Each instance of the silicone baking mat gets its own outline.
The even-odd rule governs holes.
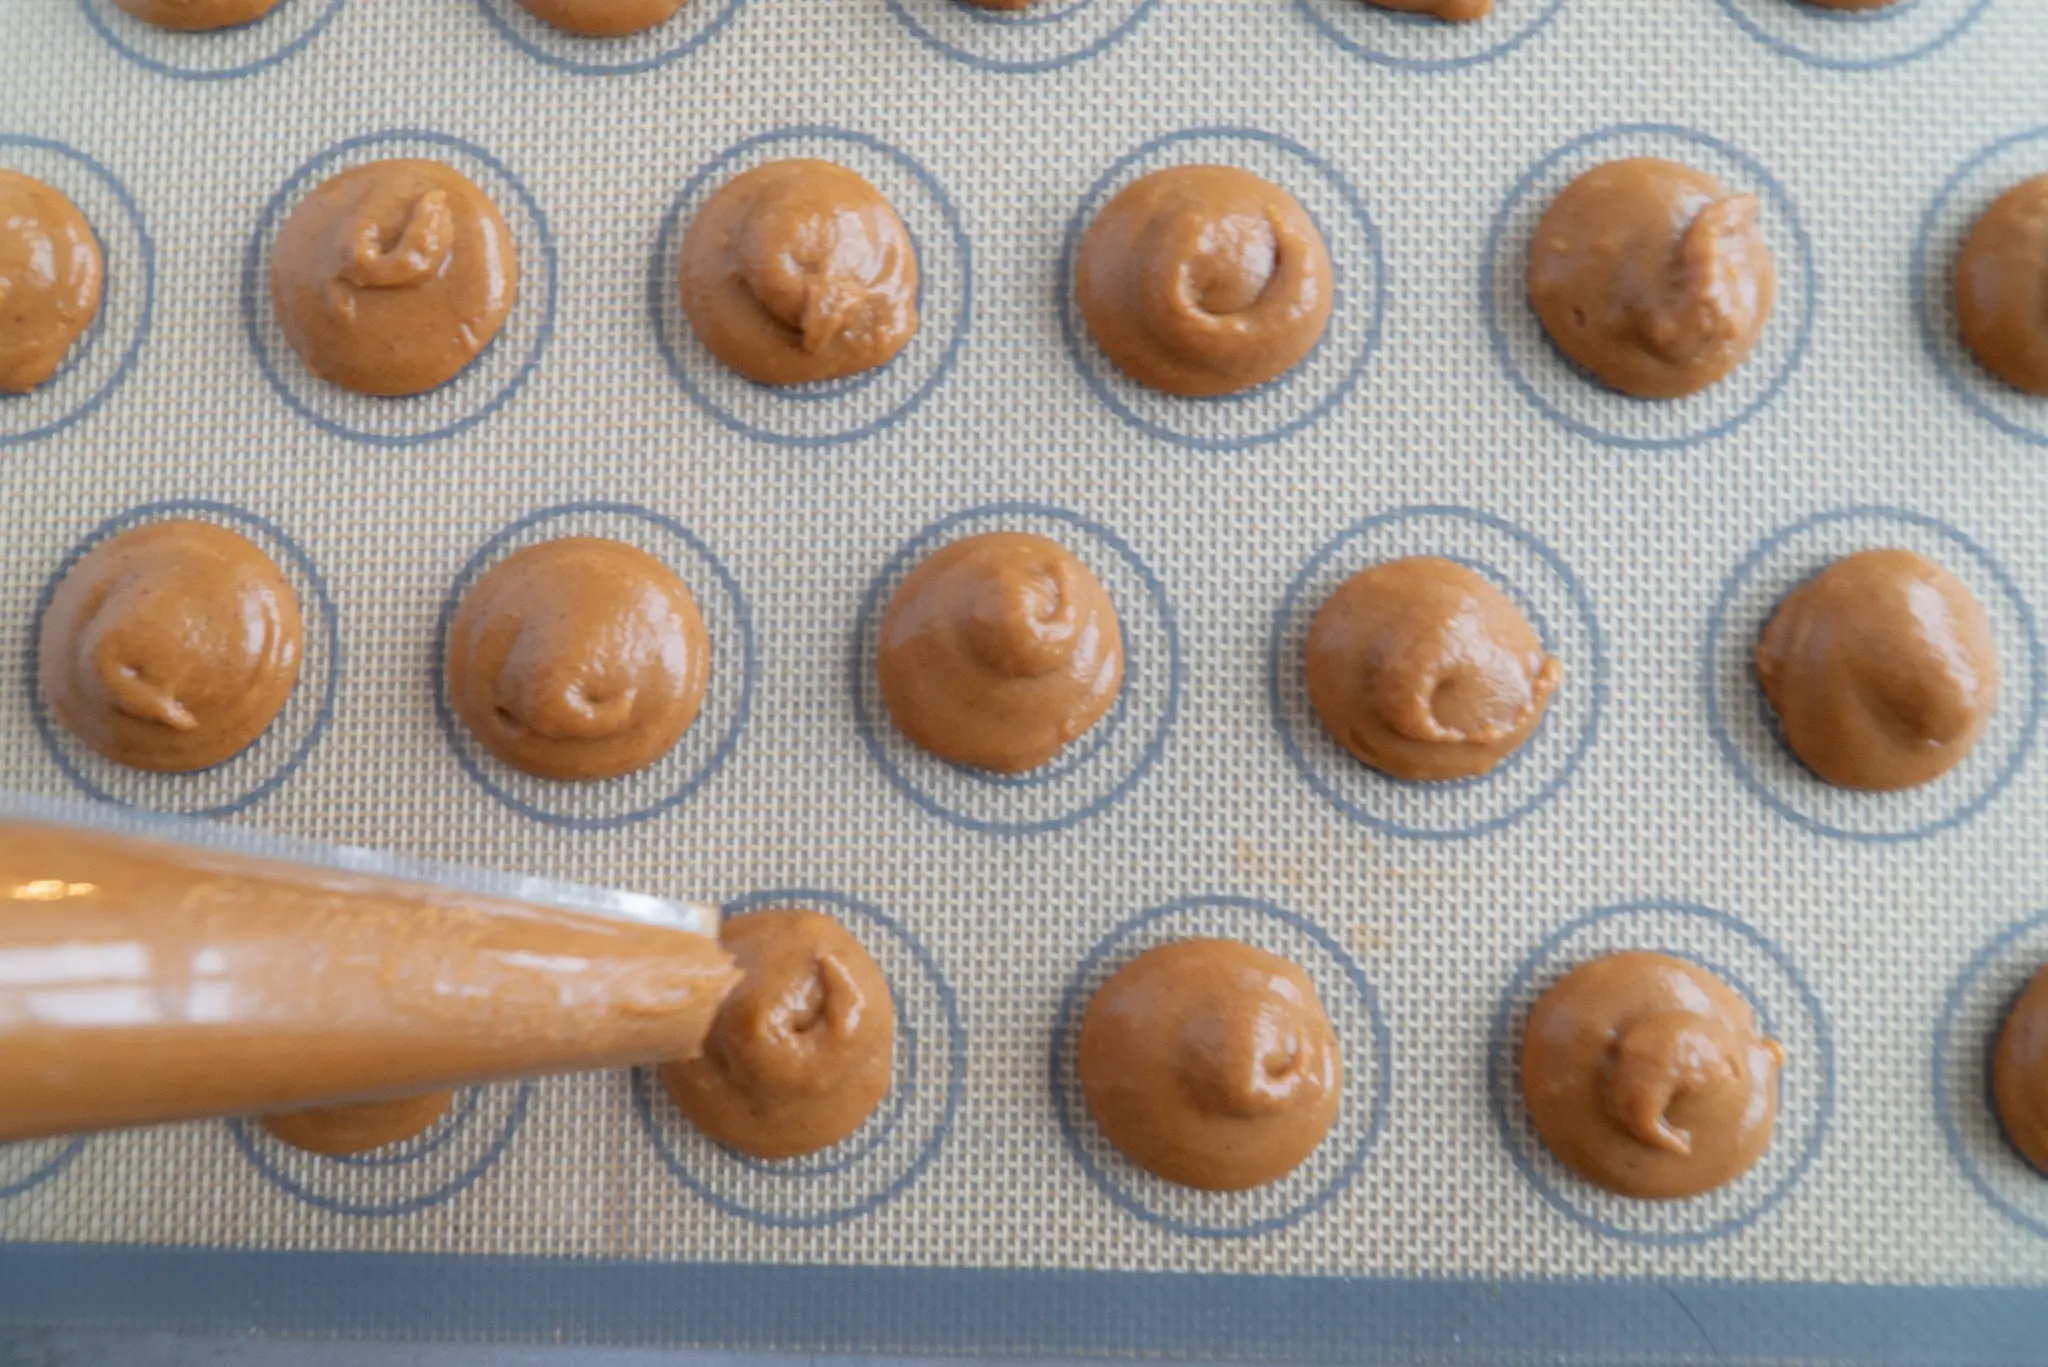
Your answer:
[[[393,1334],[647,1339],[784,1348],[1497,1359],[2040,1361],[2048,1318],[2048,1185],[2005,1149],[1983,1100],[1986,1040],[2010,994],[2048,953],[2048,764],[2039,753],[2048,562],[2048,405],[1991,384],[1955,345],[1944,290],[1959,234],[1996,192],[2048,166],[2048,9],[2035,0],[1906,0],[1874,15],[1826,14],[1788,0],[1503,0],[1487,22],[1453,29],[1342,0],[1054,0],[1009,18],[944,0],[691,0],[658,32],[609,44],[563,39],[505,0],[286,0],[262,23],[205,38],[151,32],[103,0],[0,0],[0,162],[55,182],[90,216],[109,260],[106,309],[60,380],[0,406],[0,616],[18,654],[0,677],[0,785],[214,815],[298,836],[728,904],[809,904],[846,920],[888,971],[904,1023],[896,1093],[862,1133],[818,1158],[763,1166],[695,1137],[643,1075],[596,1075],[476,1091],[423,1140],[351,1161],[302,1156],[232,1123],[0,1149],[0,1314]],[[1091,984],[1149,943],[1195,930],[1249,938],[1301,961],[1334,1014],[1351,1079],[1339,1128],[1297,1175],[1245,1196],[1196,1195],[1147,1179],[1106,1148],[1073,1095],[1072,1019]],[[71,557],[123,525],[175,514],[226,522],[270,548],[307,605],[309,660],[291,708],[252,752],[185,779],[119,773],[55,730],[29,687],[38,608]],[[1789,1051],[1777,1141],[1752,1175],[1700,1202],[1648,1207],[1603,1197],[1565,1175],[1526,1131],[1507,1066],[1523,1006],[1565,966],[1621,944],[1691,953],[1742,985]],[[436,638],[460,586],[517,545],[570,531],[622,536],[668,559],[703,605],[716,655],[706,711],[674,756],[632,781],[573,789],[518,778],[467,744],[438,697]],[[868,684],[872,619],[896,579],[929,547],[992,526],[1046,531],[1087,560],[1118,602],[1133,660],[1119,710],[1046,773],[1000,783],[932,763],[894,735]],[[1094,205],[1149,168],[1223,160],[1279,181],[1315,215],[1337,263],[1334,323],[1315,355],[1278,383],[1228,401],[1172,401],[1125,383],[1090,346],[1067,296],[1068,257]],[[1643,152],[1679,158],[1759,194],[1783,289],[1763,346],[1730,382],[1689,401],[1643,405],[1600,392],[1543,345],[1516,264],[1548,195],[1589,164]],[[1822,788],[1777,743],[1742,659],[1774,600],[1828,557],[1875,544],[1916,547],[1962,575],[1990,611],[2006,679],[1996,722],[1967,764],[1918,792],[1868,797]],[[265,257],[281,215],[336,168],[400,153],[448,159],[493,194],[522,253],[522,294],[504,334],[457,382],[413,401],[360,400],[311,381],[270,321]],[[1352,568],[1425,551],[1470,560],[1514,594],[1566,671],[1544,728],[1496,777],[1437,788],[1385,783],[1344,759],[1313,724],[1294,663],[1305,614]],[[921,250],[923,330],[886,370],[799,393],[753,387],[712,364],[672,306],[675,237],[710,189],[753,163],[800,154],[842,161],[890,195]]]

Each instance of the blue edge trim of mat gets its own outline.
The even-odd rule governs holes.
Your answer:
[[[231,1251],[0,1242],[0,1323],[460,1340],[534,1340],[785,1351],[1036,1357],[1146,1356],[1286,1362],[1569,1363],[1578,1361],[1663,1363],[1972,1364],[2036,1367],[2048,1360],[2048,1288],[1916,1288],[1682,1280],[1450,1280],[636,1263],[567,1259],[348,1253]]]

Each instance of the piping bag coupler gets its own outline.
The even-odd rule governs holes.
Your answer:
[[[70,1132],[302,1109],[534,1076],[694,1057],[739,972],[715,940],[718,913],[711,907],[412,862],[355,850],[290,842],[234,828],[0,793],[0,1143]]]

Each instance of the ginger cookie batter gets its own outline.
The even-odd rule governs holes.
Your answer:
[[[1323,238],[1310,216],[1285,190],[1241,169],[1223,166],[1177,166],[1150,173],[1121,190],[1095,217],[1082,243],[1075,266],[1078,304],[1093,340],[1113,363],[1141,384],[1177,396],[1213,396],[1247,390],[1284,373],[1310,354],[1326,328],[1333,302],[1333,273]]]
[[[94,545],[59,582],[43,618],[38,647],[39,683],[55,719],[98,753],[129,767],[162,772],[201,770],[235,756],[258,738],[283,709],[298,679],[303,649],[303,625],[297,596],[274,562],[246,537],[208,522],[171,520],[145,523]]]
[[[1546,331],[1564,354],[1609,387],[1639,398],[1678,398],[1702,391],[1730,375],[1754,349],[1772,313],[1776,295],[1775,261],[1758,227],[1759,201],[1753,195],[1728,192],[1714,177],[1689,167],[1657,158],[1633,158],[1597,166],[1571,183],[1547,209],[1530,243],[1527,285],[1532,305]]]
[[[773,162],[742,173],[717,190],[692,221],[684,235],[679,264],[681,304],[697,336],[718,359],[745,377],[764,384],[788,385],[839,378],[886,365],[908,344],[918,329],[919,266],[914,246],[896,211],[876,188],[852,170],[820,160],[796,159]]]
[[[1743,998],[1712,974],[1682,958],[1630,950],[1594,960],[1568,973],[1538,999],[1525,1028],[1521,1057],[1521,1087],[1531,1120],[1546,1146],[1579,1177],[1625,1196],[1658,1200],[1694,1197],[1721,1186],[1747,1172],[1768,1147],[1775,1127],[1782,1046],[1758,1036],[1754,1011]]]
[[[283,334],[315,375],[344,388],[376,396],[411,396],[436,388],[457,376],[495,338],[517,298],[519,273],[516,246],[501,214],[484,192],[453,167],[431,160],[397,158],[344,170],[316,188],[286,218],[273,248],[271,290],[276,317]]]
[[[252,22],[265,16],[275,9],[280,0],[113,0],[117,7],[138,19],[162,28],[183,31],[204,31],[221,29]]]
[[[1020,773],[1041,766],[1095,725],[1114,703],[1122,682],[1124,651],[1117,611],[1100,583],[1080,560],[1048,537],[993,531],[945,545],[911,571],[895,591],[880,623],[877,666],[881,695],[895,724],[914,744],[947,761],[1002,773]]]
[[[1981,736],[1996,706],[2000,668],[1988,618],[1968,588],[1949,571],[1907,550],[1883,549],[1858,552],[1835,562],[1788,594],[1764,629],[1754,651],[1757,676],[1792,751],[1816,776],[1846,788],[1895,791],[1931,782],[1965,758]]]
[[[597,38],[627,36],[658,26],[674,16],[685,0],[518,0],[523,8],[548,24],[577,36]]]
[[[441,1091],[387,1100],[288,1112],[262,1117],[262,1126],[278,1140],[314,1154],[340,1157],[365,1152],[411,1139],[427,1131],[445,1115],[454,1097],[451,1091]]]
[[[1088,1107],[1106,1137],[1133,1162],[1168,1181],[1207,1190],[1242,1190],[1274,1182],[1298,1166],[1321,1144],[1341,1107],[1341,1050],[1312,983],[1297,964],[1232,939],[1196,938],[1155,946],[1122,968],[1098,989],[1085,1011],[1079,1039],[1078,1072]]]
[[[2000,196],[1974,225],[1958,256],[1954,284],[1954,300],[1962,338],[1982,365],[2007,383],[2032,394],[2048,396],[2048,175],[2018,185]]]
[[[1520,747],[1536,729],[1561,679],[1562,666],[1544,653],[1538,637],[1515,605],[1482,574],[1454,562],[1430,556],[1377,564],[1350,577],[1321,605],[1310,625],[1304,653],[1309,697],[1328,733],[1361,761],[1393,777],[1408,780],[1447,780],[1484,774]]]
[[[0,938],[0,1142],[123,1126],[326,1107],[567,1071],[634,1066],[696,1055],[738,970],[711,937],[644,921],[590,915],[396,879],[30,822],[0,824]]]
[[[654,763],[672,748],[698,716],[708,683],[711,647],[701,615],[687,587],[667,565],[634,546],[597,537],[570,537],[522,548],[478,578],[459,604],[446,641],[446,683],[452,707],[473,735],[502,762],[539,777],[573,782],[617,777]]]
[[[0,168],[0,392],[28,393],[58,371],[66,354],[99,314],[104,269],[100,245],[80,210],[55,187],[17,172]]]
[[[1492,13],[1493,0],[1367,0],[1380,8],[1427,15],[1450,22],[1467,22],[1485,18]]]
[[[2034,975],[2012,1008],[2002,1028],[1995,1047],[1992,1064],[1993,1093],[1997,1112],[2007,1137],[2028,1163],[2048,1174],[2048,968]]]
[[[726,920],[719,939],[745,976],[717,1015],[700,1057],[663,1066],[663,1082],[683,1114],[716,1142],[755,1157],[776,1160],[801,1156],[832,1146],[856,1132],[889,1092],[894,1078],[895,1004],[883,973],[857,939],[834,918],[809,910],[765,910]]]

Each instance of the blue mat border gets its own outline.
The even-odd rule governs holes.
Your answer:
[[[649,1263],[544,1258],[209,1250],[69,1244],[0,1243],[0,1323],[453,1340],[534,1340],[808,1352],[1070,1357],[1130,1356],[1308,1363],[1805,1363],[1885,1367],[1955,1364],[2037,1366],[2048,1352],[2048,1288],[1910,1288],[1685,1280],[1449,1280]]]

